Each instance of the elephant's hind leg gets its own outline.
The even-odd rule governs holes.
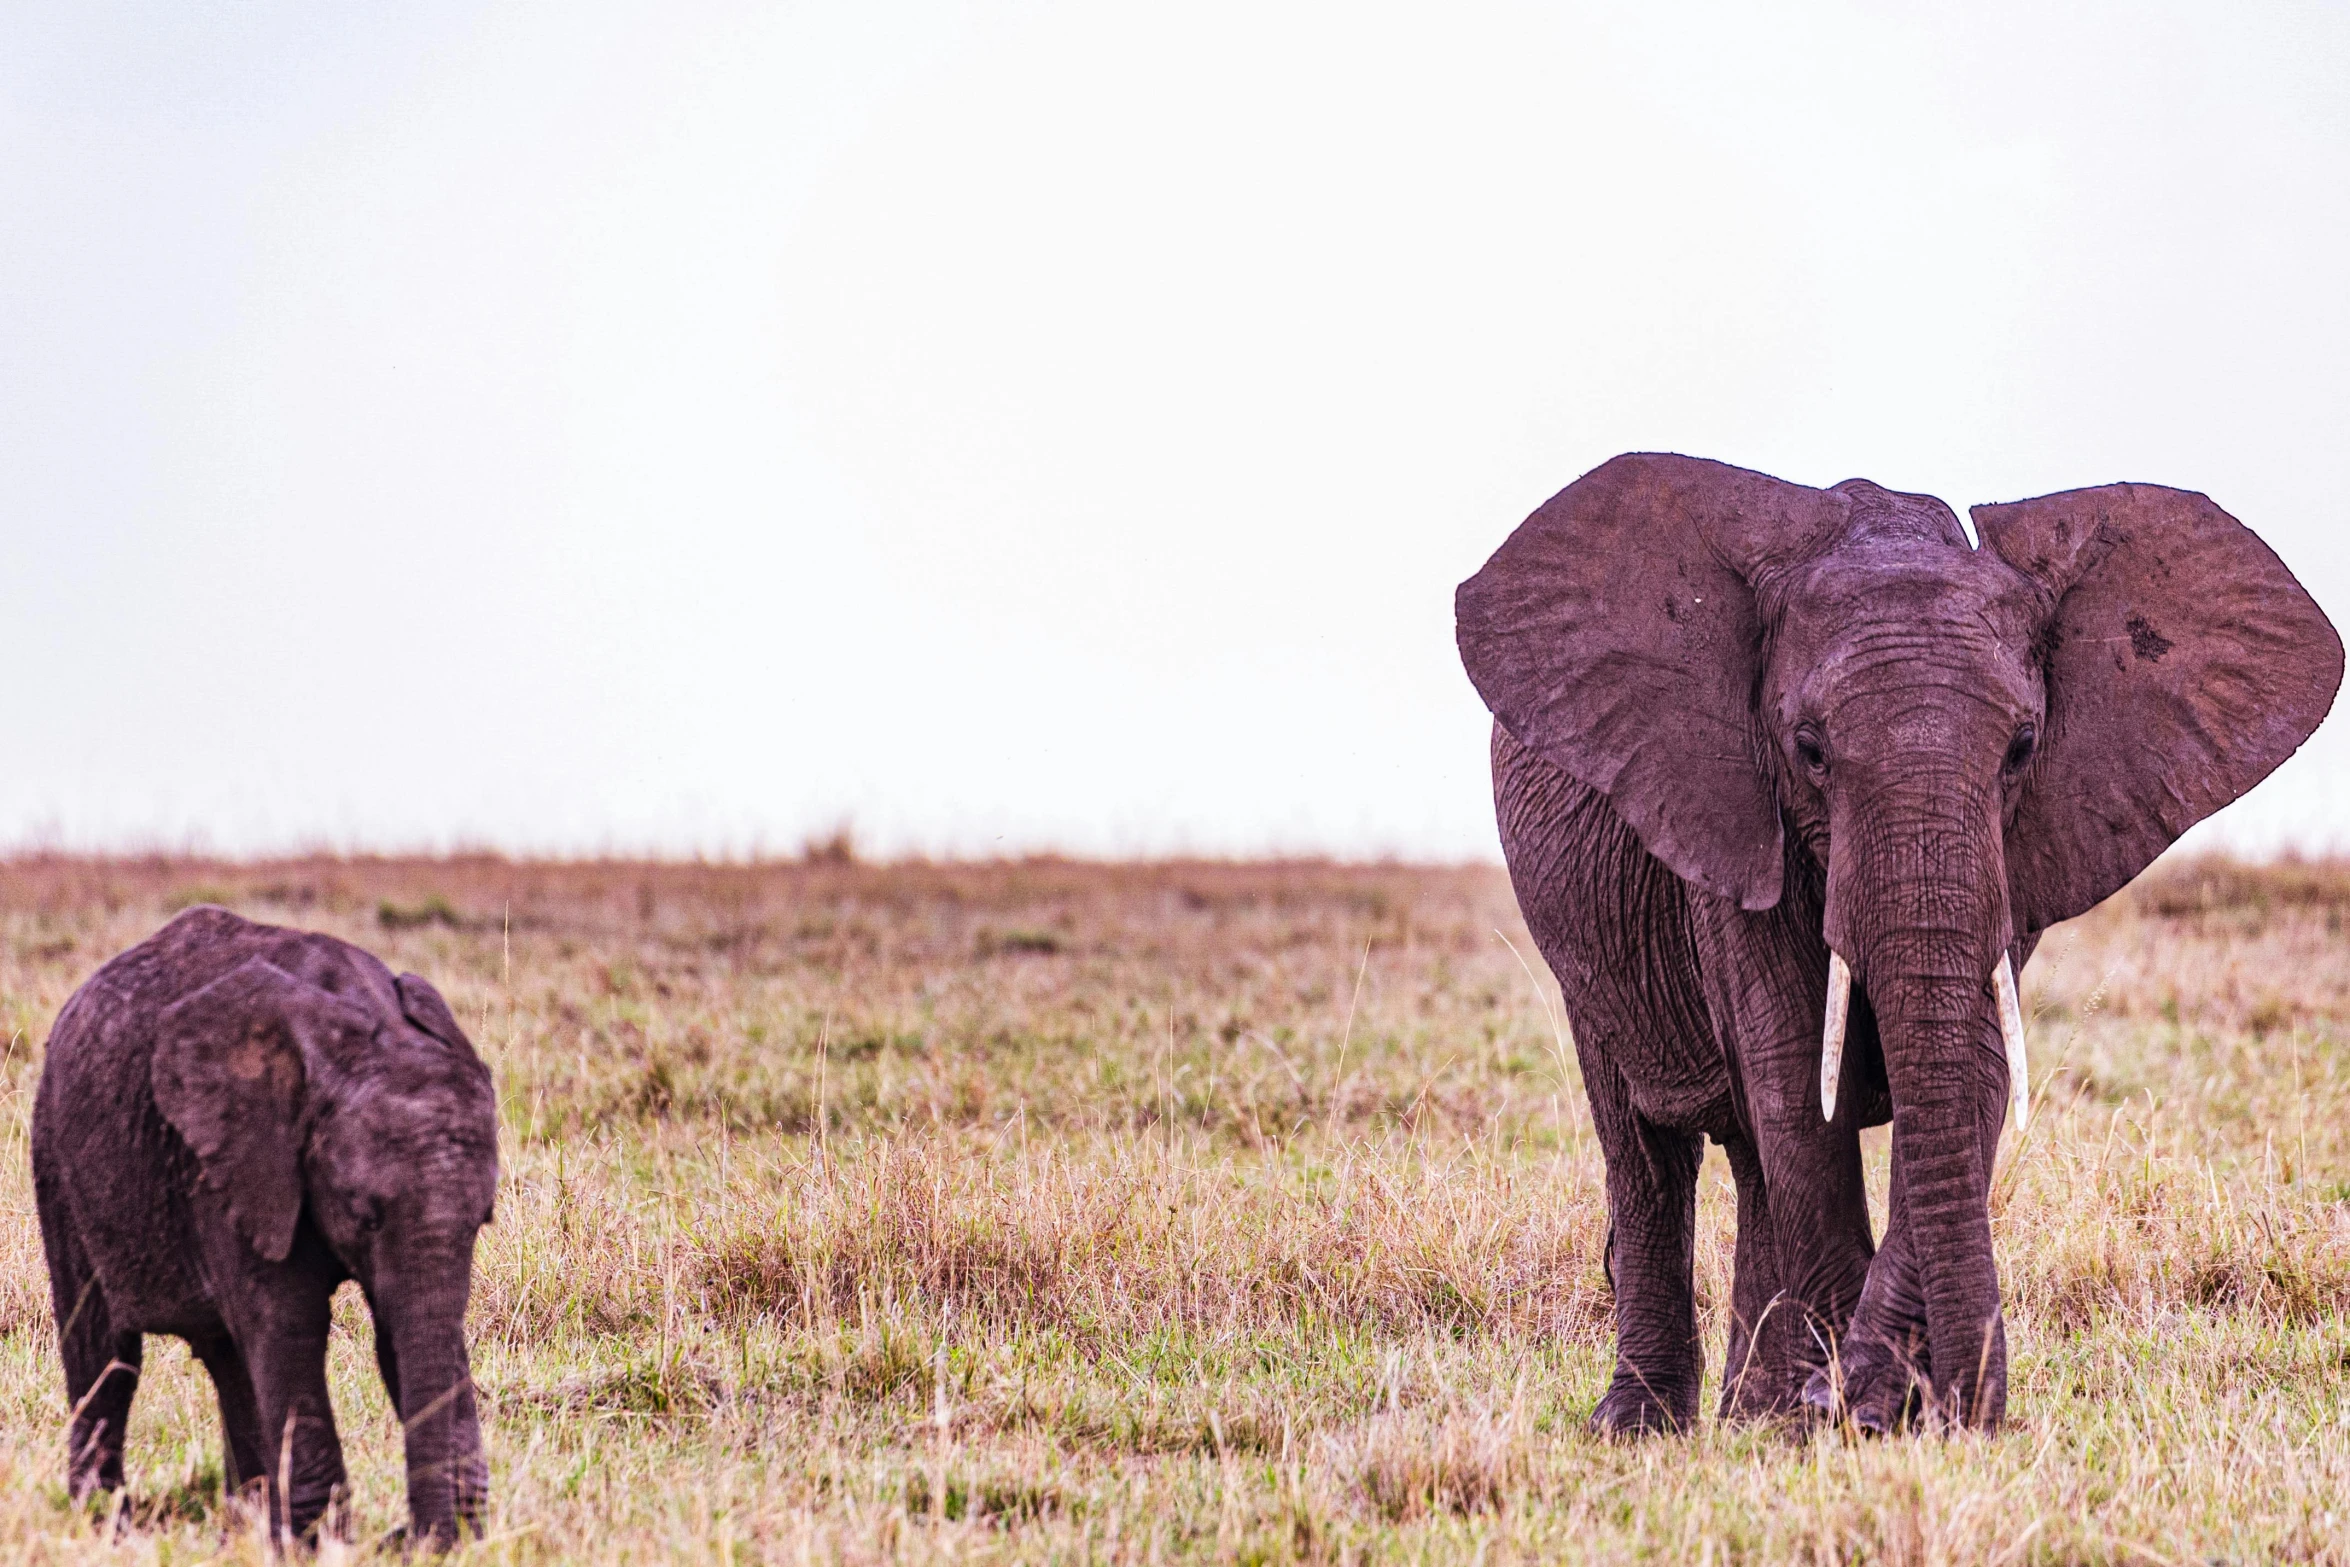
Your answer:
[[[214,1383],[224,1434],[224,1476],[226,1489],[233,1494],[269,1474],[259,1411],[250,1373],[232,1338],[225,1332],[191,1341],[191,1349]]]
[[[78,1497],[94,1489],[114,1490],[122,1484],[125,1427],[138,1384],[144,1344],[140,1333],[118,1331],[111,1320],[103,1289],[83,1250],[60,1192],[44,1162],[36,1157],[36,1201],[49,1269],[70,1413],[67,1473],[69,1492]]]
[[[79,1316],[70,1320],[60,1339],[71,1414],[68,1433],[68,1484],[70,1493],[81,1497],[93,1489],[115,1490],[124,1482],[123,1459],[127,1421],[138,1385],[143,1358],[143,1335],[112,1330],[100,1290],[85,1284]]]
[[[1603,1051],[1582,1052],[1587,1087],[1606,1161],[1610,1233],[1608,1258],[1617,1327],[1617,1364],[1611,1384],[1590,1418],[1594,1429],[1610,1435],[1688,1429],[1697,1414],[1702,1372],[1693,1293],[1695,1198],[1702,1151],[1701,1135],[1658,1126],[1637,1114],[1621,1076],[1608,1065]]]
[[[1738,1191],[1733,1290],[1720,1410],[1723,1417],[1765,1418],[1790,1413],[1801,1406],[1801,1371],[1804,1337],[1811,1323],[1803,1302],[1792,1295],[1772,1219],[1762,1162],[1750,1141],[1734,1136],[1722,1144]]]
[[[1492,742],[1497,815],[1514,890],[1534,941],[1557,979],[1574,1027],[1575,1048],[1606,1166],[1618,1355],[1614,1381],[1591,1418],[1594,1428],[1610,1433],[1685,1428],[1695,1420],[1702,1376],[1693,1297],[1695,1198],[1703,1128],[1731,1121],[1730,1082],[1704,1006],[1685,886],[1648,852],[1603,796],[1518,744],[1497,725]]]

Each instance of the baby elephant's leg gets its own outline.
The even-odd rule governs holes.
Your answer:
[[[233,1339],[224,1332],[191,1341],[191,1350],[210,1375],[215,1387],[224,1433],[224,1476],[226,1488],[232,1495],[269,1474],[259,1412],[250,1374]]]
[[[70,1407],[68,1481],[71,1494],[81,1497],[93,1489],[114,1490],[123,1484],[123,1458],[127,1420],[137,1388],[143,1356],[142,1335],[111,1332],[102,1303],[91,1290],[82,1315],[61,1338]]]
[[[94,1489],[115,1489],[122,1483],[125,1424],[136,1390],[144,1345],[140,1333],[118,1331],[111,1320],[103,1289],[83,1250],[49,1163],[35,1148],[36,1196],[70,1408],[67,1483],[77,1498]]]
[[[345,1486],[345,1470],[326,1382],[327,1314],[322,1297],[314,1316],[296,1326],[279,1317],[274,1334],[263,1343],[246,1334],[237,1346],[249,1372],[256,1408],[273,1536],[302,1540],[315,1526]]]

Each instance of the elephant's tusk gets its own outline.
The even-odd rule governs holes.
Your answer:
[[[1843,958],[1831,949],[1829,966],[1820,1081],[1821,1102],[1824,1117],[1831,1122],[1835,1113],[1852,982],[1851,970]]]
[[[2010,1079],[2013,1124],[2020,1132],[2030,1109],[2029,1069],[2024,1027],[2017,984],[2011,956],[2003,952],[1993,977],[2000,1027],[2005,1046]]]

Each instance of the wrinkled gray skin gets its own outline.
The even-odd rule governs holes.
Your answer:
[[[2010,1087],[1990,981],[2003,954],[2020,970],[2044,929],[2113,893],[2190,825],[2250,788],[2300,745],[2327,712],[2342,676],[2342,644],[2319,609],[2257,537],[2201,495],[2149,485],[2112,485],[1975,510],[1977,549],[1942,502],[1853,480],[1823,491],[1684,456],[1630,454],[1595,469],[1531,516],[1455,600],[1464,665],[1496,717],[1492,757],[1501,842],[1527,924],[1563,988],[1607,1173],[1619,1363],[1592,1422],[1618,1433],[1684,1426],[1695,1416],[1701,1372],[1692,1293],[1694,1194],[1704,1138],[1723,1146],[1739,1193],[1724,1413],[1843,1415],[1879,1431],[1910,1420],[1993,1426],[2005,1411],[2006,1351],[1986,1198]],[[1822,1022],[1831,946],[1854,970],[1853,1005],[1833,1123],[1821,1110]],[[1870,1233],[1857,1132],[1892,1122],[1889,1225],[1880,1249]]]
[[[480,1524],[487,1478],[463,1329],[476,1231],[490,1219],[496,1180],[495,1106],[489,1075],[434,987],[334,938],[255,924],[218,908],[198,907],[103,966],[68,1002],[51,1033],[31,1129],[36,1192],[71,1407],[69,1478],[74,1494],[121,1485],[124,1434],[147,1332],[180,1335],[211,1374],[219,1398],[230,1486],[264,1483],[274,1529],[300,1538],[315,1524],[346,1477],[324,1376],[331,1295],[346,1278],[359,1282],[374,1320],[379,1370],[404,1425],[412,1539],[443,1543]]]

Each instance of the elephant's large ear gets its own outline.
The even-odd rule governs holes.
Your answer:
[[[303,1112],[312,1080],[366,1045],[374,1026],[365,1013],[266,961],[255,958],[161,1013],[150,1078],[157,1105],[194,1152],[202,1180],[225,1198],[233,1220],[254,1249],[267,1260],[282,1261],[290,1250],[304,1197],[301,1167]]]
[[[2022,928],[2033,932],[2083,912],[2119,889],[2190,826],[2255,786],[2302,744],[2326,715],[2343,675],[2343,647],[2328,619],[2277,556],[2249,530],[2201,494],[2148,485],[2116,484],[1970,510],[1980,535],[2005,561],[2050,590],[2055,604],[2043,644],[2048,719],[2009,845],[2011,897]]]
[[[1456,637],[1468,674],[1503,728],[1527,747],[1607,796],[1653,855],[1690,882],[1752,910],[1772,907],[1781,893],[1782,829],[1755,704],[1764,634],[1753,584],[1762,571],[1810,555],[1843,526],[1847,498],[1713,462],[1672,455],[1628,454],[1586,474],[1535,512],[1456,594]]]

